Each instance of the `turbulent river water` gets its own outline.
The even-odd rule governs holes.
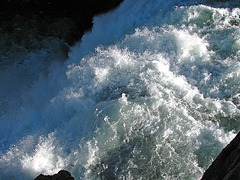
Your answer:
[[[236,1],[220,1],[146,0],[125,0],[119,8],[109,13],[94,18],[94,26],[91,32],[84,35],[81,42],[72,47],[67,59],[61,53],[59,42],[52,40],[41,41],[41,47],[31,51],[26,51],[23,47],[7,46],[2,42],[0,79],[0,179],[32,179],[41,173],[46,174],[56,173],[61,169],[69,170],[76,179],[188,179],[200,179],[203,173],[220,152],[232,139],[240,129],[240,3]]]

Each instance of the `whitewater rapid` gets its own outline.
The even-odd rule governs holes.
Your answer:
[[[232,1],[215,3],[208,1],[191,2],[174,0],[164,1],[142,0],[138,2],[131,0],[125,0],[119,8],[107,14],[95,17],[92,31],[84,35],[81,42],[72,47],[67,59],[63,62],[59,46],[55,49],[51,46],[44,49],[26,53],[21,56],[23,62],[17,69],[14,64],[1,69],[0,76],[1,83],[0,146],[0,179],[32,179],[41,173],[46,174],[52,174],[57,172],[61,169],[66,169],[77,179],[200,179],[204,171],[219,153],[232,139],[240,129],[240,14],[239,3]],[[45,59],[35,64],[35,59]]]

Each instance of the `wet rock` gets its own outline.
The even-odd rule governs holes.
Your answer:
[[[239,180],[240,178],[240,133],[238,133],[236,137],[226,146],[213,162],[205,172],[202,178],[202,180]]]
[[[38,29],[42,36],[50,36],[57,37],[62,39],[71,45],[76,41],[80,40],[85,31],[91,30],[92,24],[92,20],[95,15],[107,12],[117,7],[123,0],[101,0],[103,1],[95,0],[60,0],[62,1],[56,0],[4,0],[0,2],[0,29],[6,30],[10,32],[17,28],[20,31],[25,28],[31,29],[33,31]],[[68,33],[62,33],[62,28],[67,28],[65,27],[70,27],[67,29]],[[68,23],[64,27],[63,23]]]
[[[69,50],[76,42],[80,41],[82,37],[86,32],[91,30],[93,23],[93,16],[110,11],[117,7],[124,0],[54,0],[2,0],[0,3],[0,52],[1,56],[0,61],[0,70],[13,65],[18,68],[30,63],[24,61],[28,61],[28,54],[41,51],[45,53],[46,57],[37,60],[42,64],[48,66],[50,61],[49,58],[53,61],[57,61],[61,62],[67,59]],[[43,67],[39,69],[42,72],[48,68]]]
[[[64,170],[60,170],[57,174],[51,175],[45,175],[41,174],[37,177],[33,180],[74,180],[74,179],[68,171]]]

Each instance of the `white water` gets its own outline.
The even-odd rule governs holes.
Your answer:
[[[49,63],[38,65],[22,66],[34,75],[23,74],[21,67],[18,73],[13,65],[7,69],[1,71],[1,89],[0,149],[0,179],[32,179],[41,173],[46,174],[53,174],[64,168],[69,171],[77,179],[200,179],[204,171],[227,143],[233,138],[240,128],[240,86],[240,11],[233,2],[199,5],[181,1],[142,1],[126,0],[116,11],[95,18],[92,32],[84,36],[82,42],[73,47],[68,59],[63,63],[52,62],[52,55],[44,55]],[[37,53],[27,54],[28,59],[23,62],[35,62],[30,59],[38,58]],[[236,7],[232,9],[219,7],[230,7]],[[45,54],[40,50],[39,54]]]

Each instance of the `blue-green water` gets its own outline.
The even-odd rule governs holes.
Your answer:
[[[69,58],[62,62],[60,48],[57,42],[51,46],[47,40],[45,48],[31,52],[21,51],[20,55],[14,51],[12,56],[16,55],[15,61],[21,58],[22,63],[16,67],[14,63],[3,67],[0,73],[0,105],[1,109],[0,124],[0,179],[32,179],[41,173],[46,174],[52,174],[57,172],[61,169],[66,169],[77,179],[200,179],[205,170],[226,144],[228,144],[240,129],[240,14],[239,3],[234,1],[222,2],[199,1],[194,3],[175,0],[163,1],[142,0],[137,2],[133,0],[125,0],[117,10],[95,18],[93,30],[84,36],[82,40],[73,47],[69,53]]]

